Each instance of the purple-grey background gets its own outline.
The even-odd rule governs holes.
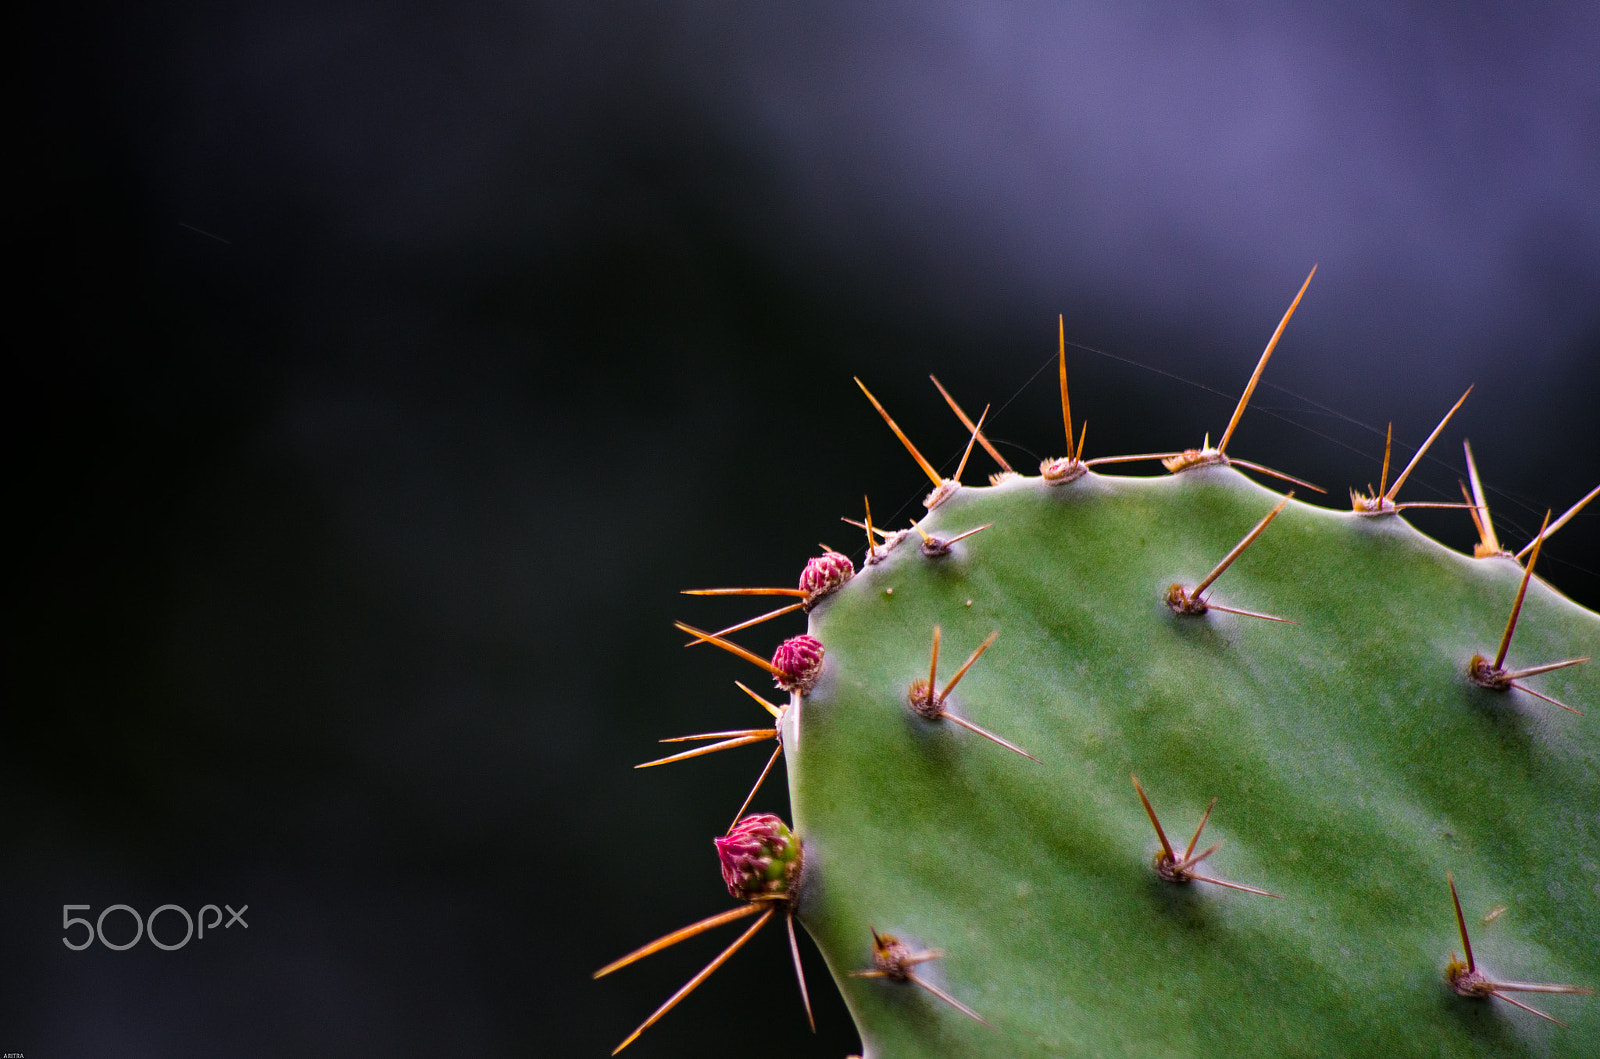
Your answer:
[[[0,736],[0,1048],[34,1056],[603,1055],[718,947],[706,938],[595,984],[587,973],[637,943],[726,906],[709,844],[762,762],[758,750],[637,774],[660,736],[756,722],[731,682],[749,667],[680,646],[669,621],[730,622],[747,610],[675,595],[689,585],[788,583],[819,539],[853,549],[861,494],[903,523],[919,477],[849,381],[859,373],[937,461],[965,440],[924,376],[934,370],[1027,463],[1061,448],[1049,374],[1058,312],[1075,347],[1072,383],[1092,454],[1191,446],[1221,429],[1260,349],[1312,263],[1320,269],[1230,450],[1343,490],[1376,479],[1384,423],[1411,448],[1469,383],[1478,388],[1407,491],[1414,499],[1454,499],[1464,436],[1472,437],[1502,532],[1516,545],[1600,481],[1600,8],[1577,4],[925,4],[385,4],[344,1],[33,12],[22,18],[15,376],[9,389],[14,575],[7,595],[6,729]],[[630,1055],[844,1055],[855,1035],[809,948],[822,1039],[805,1034],[778,931],[770,932],[640,1041]],[[60,906],[249,904],[248,923],[171,952],[64,948]],[[1551,542],[1540,571],[1594,606],[1600,513],[1583,515]],[[1472,536],[1459,510],[1415,520],[1459,548]],[[799,626],[749,635],[760,651]],[[783,810],[780,782],[756,806]]]

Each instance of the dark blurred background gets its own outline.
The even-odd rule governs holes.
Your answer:
[[[1230,450],[1329,486],[1329,504],[1376,477],[1388,420],[1406,456],[1469,383],[1478,387],[1405,493],[1414,500],[1456,499],[1463,435],[1473,439],[1500,530],[1515,548],[1600,481],[1600,7],[1590,4],[839,4],[835,5],[286,2],[36,10],[20,18],[21,129],[13,143],[14,348],[6,418],[12,502],[0,812],[0,1049],[41,1056],[603,1055],[728,940],[702,938],[596,984],[590,971],[648,938],[728,906],[710,845],[765,759],[759,747],[641,773],[662,735],[756,724],[762,716],[730,683],[761,674],[708,648],[685,652],[670,620],[729,625],[754,607],[676,595],[686,586],[790,584],[819,540],[856,553],[862,493],[880,522],[904,524],[925,484],[850,381],[859,373],[937,463],[956,456],[966,438],[925,377],[935,371],[1027,469],[1063,448],[1048,363],[1064,313],[1074,393],[1091,455],[1191,446],[1219,433],[1266,339],[1313,262],[1321,267]],[[808,942],[820,1037],[806,1034],[779,930],[768,932],[633,1048],[637,1056],[842,1056],[857,1039]],[[245,920],[174,951],[64,947],[61,906],[249,905]],[[1591,607],[1600,601],[1599,511],[1552,538],[1540,572]],[[1463,511],[1414,519],[1457,548],[1474,536]],[[802,628],[793,618],[745,634],[760,652]],[[787,811],[779,779],[755,807]],[[115,911],[104,929],[121,942],[133,923]]]

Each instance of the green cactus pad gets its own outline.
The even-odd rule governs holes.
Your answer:
[[[1163,603],[1170,584],[1195,585],[1281,498],[1225,466],[1208,466],[1161,478],[1085,476],[1059,486],[1031,477],[956,492],[919,525],[940,539],[994,523],[932,559],[913,533],[813,608],[809,630],[827,650],[819,683],[782,722],[795,827],[807,850],[797,916],[819,945],[863,1035],[866,1057],[1059,1056],[1596,1055],[1600,1002],[1590,997],[1517,995],[1571,1025],[1562,1029],[1495,999],[1457,997],[1443,971],[1461,947],[1445,872],[1454,872],[1479,967],[1505,979],[1600,986],[1600,663],[1528,677],[1525,684],[1589,714],[1578,716],[1524,692],[1478,688],[1466,675],[1473,654],[1494,656],[1523,573],[1509,557],[1474,559],[1446,550],[1393,515],[1370,518],[1292,502],[1205,594],[1212,603],[1289,618],[1298,626],[1226,613],[1178,616]],[[1597,652],[1600,620],[1533,578],[1505,664],[1516,669]],[[1200,873],[1270,891],[1282,899],[1156,876],[1157,838],[1129,778],[1136,772],[1173,845],[1181,849],[1215,796],[1201,846],[1222,842]],[[912,681],[927,679],[934,626],[942,628],[939,686],[993,630],[1001,634],[950,695],[945,708],[1036,756],[1038,764],[949,721],[917,716],[907,698]],[[912,982],[850,976],[873,966],[873,928],[917,950],[943,950],[915,970],[983,1017],[985,1027]]]

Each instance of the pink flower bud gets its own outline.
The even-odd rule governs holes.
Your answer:
[[[752,814],[739,820],[726,836],[714,839],[720,862],[723,879],[733,897],[745,900],[756,900],[788,897],[801,867],[801,844],[780,818],[772,814]]]
[[[776,650],[771,661],[777,672],[774,678],[776,686],[784,690],[804,694],[809,693],[820,675],[825,649],[820,641],[808,635],[800,635],[784,641]]]
[[[853,577],[856,572],[849,557],[837,552],[829,551],[808,561],[800,577],[798,587],[807,593],[805,604],[807,610],[821,597],[835,590]]]

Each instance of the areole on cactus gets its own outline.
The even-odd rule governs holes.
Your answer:
[[[1600,640],[1600,620],[1533,576],[1542,542],[1599,492],[1591,493],[1514,555],[1496,537],[1469,447],[1464,502],[1481,540],[1471,558],[1445,549],[1404,522],[1398,488],[1465,399],[1458,400],[1391,486],[1386,452],[1381,482],[1341,513],[1272,492],[1240,471],[1318,487],[1226,453],[1264,368],[1307,287],[1300,287],[1215,448],[1086,459],[1068,399],[1064,330],[1058,370],[1067,456],[1043,461],[1039,477],[1018,476],[955,398],[934,380],[969,436],[956,476],[942,478],[863,384],[862,390],[932,483],[927,515],[903,531],[877,528],[867,503],[860,566],[830,549],[806,562],[795,589],[691,589],[694,595],[788,595],[797,602],[719,632],[678,629],[765,669],[790,699],[778,706],[749,691],[774,718],[772,727],[683,737],[718,741],[648,765],[774,739],[786,762],[794,830],[769,813],[742,817],[715,843],[726,888],[742,905],[662,938],[602,969],[604,974],[710,928],[754,915],[757,922],[622,1043],[631,1043],[780,911],[814,938],[860,1030],[867,1059],[905,1056],[1594,1054],[1600,1005],[1558,996],[1547,1013],[1511,993],[1586,994],[1600,968],[1600,730],[1579,712],[1600,702],[1600,676],[1586,663]],[[767,659],[728,636],[798,610],[808,621]],[[1203,810],[1186,848],[1170,843],[1145,784],[1168,813]],[[987,488],[959,482],[976,445],[1001,467]],[[1144,460],[1166,464],[1161,477],[1109,477],[1095,468]],[[972,651],[963,667],[941,678],[941,641]],[[1468,940],[1468,911],[1493,907]]]

